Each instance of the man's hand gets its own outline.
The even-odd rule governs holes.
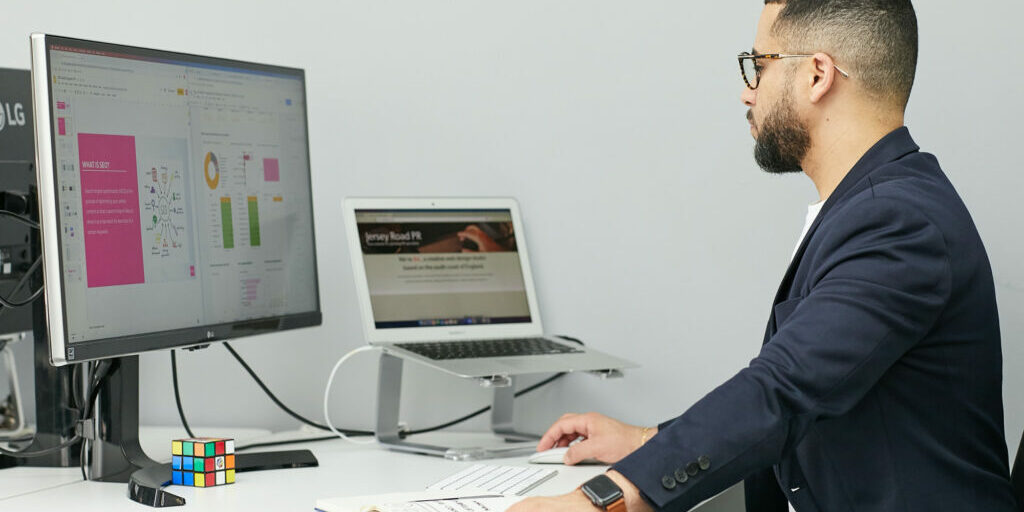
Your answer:
[[[538,497],[526,499],[515,504],[506,512],[602,512],[578,489],[571,493],[556,497]],[[626,507],[626,512],[652,512],[650,505],[640,497],[639,490],[623,476],[615,471],[608,471],[607,475],[623,490]]]
[[[573,465],[590,458],[609,464],[614,464],[638,448],[657,432],[657,428],[647,428],[626,424],[597,413],[565,414],[551,426],[538,443],[537,451],[544,451],[552,448],[570,446],[563,462],[568,465]],[[570,445],[573,441],[583,437],[583,441]]]
[[[599,511],[584,494],[579,489],[563,496],[551,497],[536,497],[528,498],[517,503],[507,510],[507,512],[597,512]]]

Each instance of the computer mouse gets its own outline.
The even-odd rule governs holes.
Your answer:
[[[532,464],[564,464],[564,458],[565,454],[568,450],[568,447],[559,447],[536,453],[528,457],[528,462]],[[579,464],[603,464],[599,461],[592,458],[581,461]]]

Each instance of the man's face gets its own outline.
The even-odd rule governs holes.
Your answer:
[[[810,146],[810,137],[805,123],[800,119],[796,108],[792,85],[793,81],[792,64],[778,60],[759,59],[757,64],[761,69],[759,82],[756,91],[745,87],[741,97],[743,103],[749,107],[747,117],[755,144],[754,154],[755,160],[764,171],[771,173],[782,173],[801,172],[801,163]],[[753,53],[785,53],[789,50],[771,36],[771,27],[783,6],[779,4],[770,4],[765,7],[759,22]]]

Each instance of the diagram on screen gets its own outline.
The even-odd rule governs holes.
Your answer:
[[[141,184],[143,188],[142,215],[146,241],[149,245],[150,255],[164,258],[176,256],[185,251],[187,218],[184,199],[185,187],[180,162],[152,165],[146,170]]]

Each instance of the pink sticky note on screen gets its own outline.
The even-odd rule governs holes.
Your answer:
[[[279,174],[279,161],[275,158],[263,158],[264,176],[265,181],[270,182],[278,182],[280,177]]]
[[[58,134],[62,136],[66,135],[66,122],[65,118],[58,118]]]

